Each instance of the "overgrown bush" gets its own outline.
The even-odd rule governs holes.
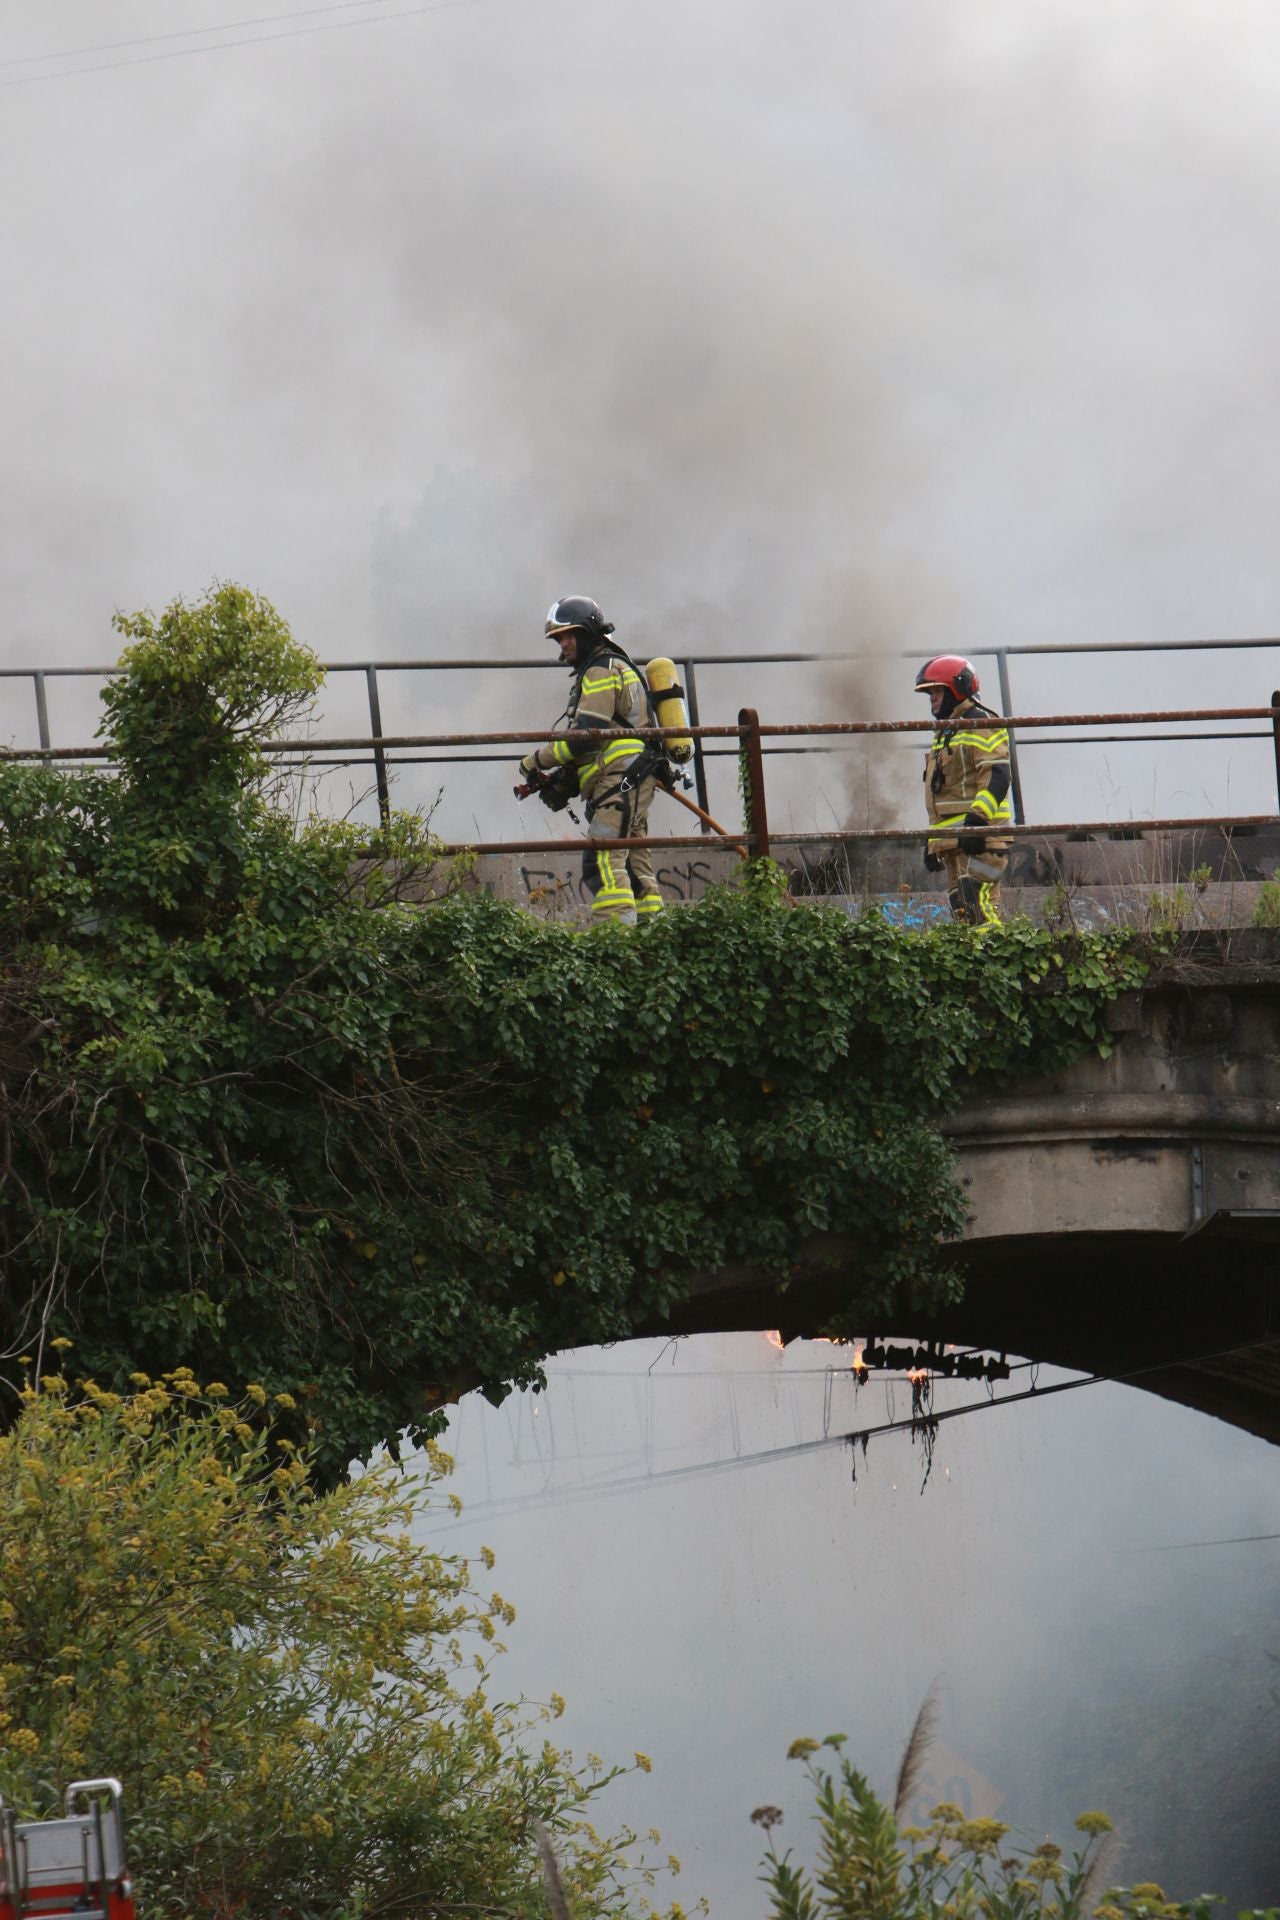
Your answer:
[[[17,1422],[0,1442],[0,1501],[7,1517],[0,1602],[0,1793],[24,1815],[51,1814],[68,1779],[117,1774],[123,1781],[141,1910],[156,1920],[351,1920],[383,1914],[425,1920],[450,1911],[537,1917],[547,1912],[532,1819],[546,1823],[577,1920],[651,1912],[631,1835],[601,1840],[590,1825],[597,1795],[625,1769],[577,1768],[536,1729],[558,1711],[504,1705],[490,1693],[491,1666],[512,1610],[499,1594],[479,1594],[467,1563],[411,1541],[408,1524],[428,1519],[447,1461],[436,1453],[420,1481],[379,1464],[349,1483],[317,1493],[306,1455],[263,1431],[272,1411],[260,1386],[236,1402],[222,1385],[179,1372],[120,1396],[52,1374],[24,1393]]]
[[[186,1363],[202,1377],[254,1378],[304,1404],[326,1476],[402,1432],[432,1432],[439,1398],[476,1383],[492,1394],[535,1379],[545,1353],[654,1326],[697,1276],[739,1261],[788,1277],[816,1232],[845,1236],[861,1254],[845,1320],[928,1310],[953,1288],[944,1253],[965,1212],[938,1120],[969,1091],[1051,1068],[1106,1040],[1101,1009],[1144,970],[1125,936],[1065,937],[1027,925],[914,933],[782,900],[769,867],[643,929],[563,927],[459,888],[422,821],[402,816],[376,837],[275,804],[262,742],[274,726],[302,715],[318,670],[265,601],[225,586],[204,603],[122,622],[132,643],[108,692],[105,731],[119,772],[77,775],[0,763],[0,1256],[8,1281],[0,1317],[0,1377],[16,1378],[16,1354],[70,1332],[85,1370],[111,1386]]]
[[[1270,881],[1263,882],[1256,900],[1252,920],[1253,925],[1259,927],[1280,927],[1280,872],[1277,872]]]

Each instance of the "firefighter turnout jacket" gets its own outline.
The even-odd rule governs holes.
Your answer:
[[[615,738],[591,738],[607,730],[651,724],[646,685],[631,663],[604,644],[577,671],[567,711],[568,730],[586,730],[587,738],[573,742],[558,734],[521,763],[529,769],[573,768],[586,806],[589,841],[583,857],[583,878],[593,920],[613,918],[632,925],[661,911],[664,904],[649,847],[611,850],[609,841],[648,834],[648,811],[657,784],[648,760],[636,765],[647,752],[644,740],[624,732]]]
[[[1011,822],[1009,737],[1003,722],[972,697],[956,706],[934,732],[924,771],[926,805],[930,824],[928,847],[934,853],[955,852],[966,815],[978,815],[985,824],[984,828],[971,821],[969,832],[986,832],[989,853],[1005,852],[1010,842],[999,837],[999,828]]]
[[[609,650],[606,644],[583,665],[576,677],[567,712],[567,729],[598,730],[649,724],[644,682],[633,666]],[[593,794],[615,786],[628,765],[644,751],[644,742],[638,737],[572,741],[557,735],[529,757],[529,764],[542,770],[575,766],[581,795],[590,806]]]

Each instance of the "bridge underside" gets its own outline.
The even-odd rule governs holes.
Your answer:
[[[942,1313],[864,1329],[868,1334],[942,1340],[1115,1378],[1280,1443],[1280,1220],[1218,1216],[1191,1234],[1108,1232],[1016,1237],[965,1244],[956,1249],[956,1263],[965,1274],[964,1300]],[[782,1293],[769,1275],[747,1269],[727,1271],[700,1282],[660,1329],[678,1334],[777,1327],[785,1339],[821,1333],[858,1293],[856,1254],[829,1242]]]

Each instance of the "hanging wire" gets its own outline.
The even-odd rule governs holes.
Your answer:
[[[482,1506],[476,1504],[455,1521],[444,1523],[433,1531],[444,1533],[498,1514],[527,1512],[542,1506],[635,1493],[663,1483],[686,1482],[808,1455],[837,1446],[866,1449],[871,1438],[894,1432],[909,1431],[920,1423],[908,1418],[783,1446],[735,1455],[729,1459],[701,1462],[526,1496],[518,1494]],[[1155,1373],[1278,1348],[1280,1342],[1273,1339],[1166,1360],[1114,1375],[1095,1374],[1039,1388],[930,1413],[927,1420],[935,1427],[947,1421],[1032,1399],[1042,1402],[1051,1396],[1101,1384],[1125,1384]]]

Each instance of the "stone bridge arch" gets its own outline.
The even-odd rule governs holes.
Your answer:
[[[1114,1376],[1280,1443],[1280,936],[1247,932],[1230,935],[1225,958],[1207,935],[1109,1011],[1115,1051],[961,1108],[948,1123],[972,1212],[957,1258],[967,1278],[964,1301],[931,1319],[865,1331],[942,1339]],[[785,1293],[763,1272],[742,1268],[701,1276],[669,1320],[637,1331],[687,1333],[777,1326],[786,1337],[818,1332],[856,1288],[857,1249],[829,1238],[805,1248],[800,1271]]]

